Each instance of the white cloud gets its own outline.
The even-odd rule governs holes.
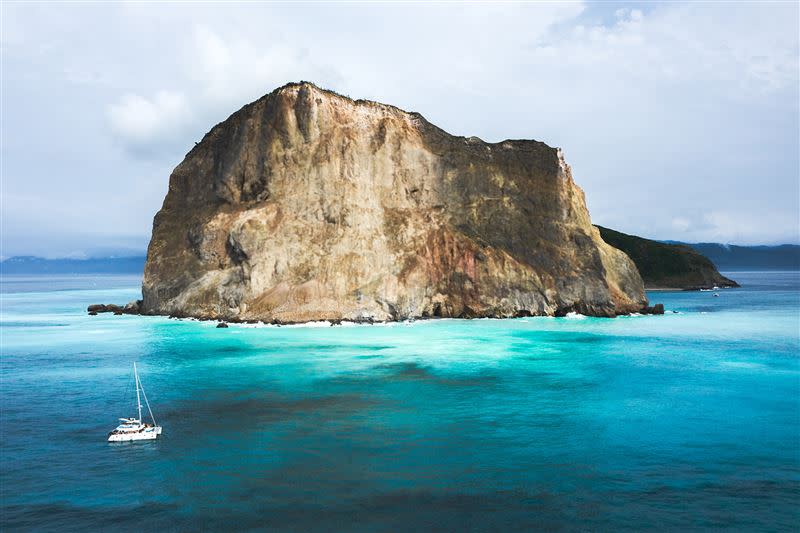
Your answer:
[[[683,217],[676,217],[671,222],[672,226],[676,231],[683,232],[687,231],[691,226],[691,222],[687,218]]]
[[[195,105],[202,108],[223,109],[230,112],[288,81],[298,80],[304,75],[319,75],[324,73],[326,78],[330,78],[333,70],[316,64],[311,57],[300,48],[287,43],[261,43],[245,39],[240,36],[227,36],[214,31],[205,25],[197,25],[192,32],[191,47],[181,51],[182,61],[187,67],[187,74],[195,89]]]
[[[108,107],[107,113],[110,125],[114,133],[127,143],[134,148],[146,148],[152,143],[169,140],[183,133],[189,121],[191,114],[185,97],[181,92],[159,91],[151,98],[145,97],[135,94],[127,94],[122,97],[119,103],[113,104]]]
[[[637,8],[601,3],[564,2],[512,4],[217,4],[141,3],[29,6],[17,3],[4,8],[3,35],[6,193],[58,203],[73,190],[92,191],[79,215],[65,212],[52,216],[54,225],[102,218],[108,227],[149,233],[152,216],[162,201],[169,171],[205,132],[243,105],[289,81],[305,79],[354,97],[378,100],[421,113],[449,132],[497,141],[506,138],[535,138],[565,149],[578,182],[585,190],[594,221],[629,232],[662,239],[701,240],[797,239],[800,161],[797,3],[646,3]],[[22,222],[25,213],[3,209]]]
[[[168,141],[187,143],[243,105],[290,81],[308,80],[354,96],[386,100],[401,105],[390,96],[411,81],[415,91],[432,83],[441,87],[456,86],[460,90],[471,91],[470,85],[484,88],[495,83],[487,74],[487,65],[517,49],[525,42],[542,38],[552,26],[578,16],[585,8],[578,2],[532,6],[480,4],[462,6],[457,10],[444,6],[421,6],[417,9],[402,6],[362,9],[345,9],[340,6],[321,6],[299,27],[298,18],[303,16],[301,10],[265,10],[259,7],[241,11],[239,18],[198,9],[196,15],[187,19],[184,11],[165,11],[161,20],[179,16],[184,30],[170,54],[160,58],[162,64],[170,64],[184,89],[180,91],[153,91],[154,96],[126,95],[108,108],[109,121],[115,133],[140,153],[158,153],[141,149],[149,143],[155,146]],[[137,125],[138,108],[153,110],[160,104],[158,95],[166,93],[182,99],[182,113],[162,113]],[[150,16],[151,12],[138,6],[126,6],[128,15],[137,18]],[[192,116],[191,127],[183,127],[186,113]],[[494,19],[495,26],[487,30],[486,17]],[[169,120],[177,121],[175,127],[166,126]],[[249,11],[263,15],[246,16]],[[119,120],[121,114],[134,116]]]
[[[797,214],[764,211],[757,214],[714,210],[706,214],[703,220],[705,229],[700,229],[693,237],[700,240],[713,242],[755,244],[786,241],[797,242],[800,237],[800,221]],[[776,233],[781,237],[776,239]]]
[[[555,31],[539,46],[546,51],[539,57],[585,69],[587,74],[616,75],[661,81],[680,80],[695,83],[706,81],[732,82],[732,89],[779,89],[796,85],[798,81],[796,6],[773,6],[774,11],[754,4],[741,4],[734,7],[709,4],[670,4],[655,5],[647,15],[640,10],[623,8],[615,12],[616,19],[612,24],[574,25],[572,32]]]
[[[755,244],[776,244],[786,242],[800,242],[800,212],[771,212],[767,210],[755,212],[725,210],[711,207],[704,210],[697,210],[680,217],[676,217],[663,224],[656,218],[648,228],[648,233],[651,238],[689,242],[712,242],[750,245]]]
[[[149,96],[128,93],[107,108],[107,117],[112,131],[129,148],[144,155],[160,155],[159,146],[189,146],[189,139],[198,137],[215,123],[222,120],[241,106],[286,83],[324,73],[326,79],[335,79],[334,70],[318,66],[300,49],[280,43],[260,47],[240,37],[227,38],[203,25],[198,25],[174,59],[181,68],[186,91],[160,90]]]

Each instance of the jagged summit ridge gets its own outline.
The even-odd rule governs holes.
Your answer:
[[[386,104],[348,98],[304,82],[286,85],[245,106],[212,129],[173,172],[164,205],[155,218],[143,283],[144,312],[213,318],[294,322],[329,319],[392,320],[426,316],[456,317],[550,315],[573,311],[605,317],[637,310],[647,303],[638,271],[625,254],[605,244],[590,221],[582,192],[575,184],[561,151],[534,140],[486,143],[474,137],[453,137],[420,116]]]

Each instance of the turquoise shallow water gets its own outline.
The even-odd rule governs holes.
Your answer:
[[[500,530],[593,530],[686,529],[795,530],[800,520],[800,275],[796,273],[735,273],[744,288],[711,293],[658,293],[650,300],[665,303],[669,314],[660,317],[586,318],[527,318],[511,320],[442,320],[374,326],[213,328],[214,324],[149,317],[86,316],[89,303],[130,301],[139,295],[137,278],[7,278],[2,282],[1,461],[2,530],[278,530],[297,531]],[[133,413],[131,366],[135,359],[164,436],[158,442],[111,445],[104,438],[119,417]]]

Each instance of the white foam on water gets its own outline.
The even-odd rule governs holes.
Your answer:
[[[719,364],[722,366],[735,369],[741,369],[762,370],[768,368],[764,365],[759,363],[750,362],[732,361],[724,361]]]
[[[296,324],[287,324],[283,325],[262,323],[250,324],[233,324],[238,327],[264,327],[273,328],[277,327],[294,329],[299,328],[327,328],[332,326],[331,322],[327,321],[315,321],[311,322],[308,322]]]

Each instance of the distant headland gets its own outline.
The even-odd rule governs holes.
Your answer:
[[[648,290],[691,290],[739,287],[738,283],[720,274],[713,262],[689,246],[681,244],[659,242],[627,234],[599,226],[597,226],[603,239],[609,244],[623,251],[635,262]]]

